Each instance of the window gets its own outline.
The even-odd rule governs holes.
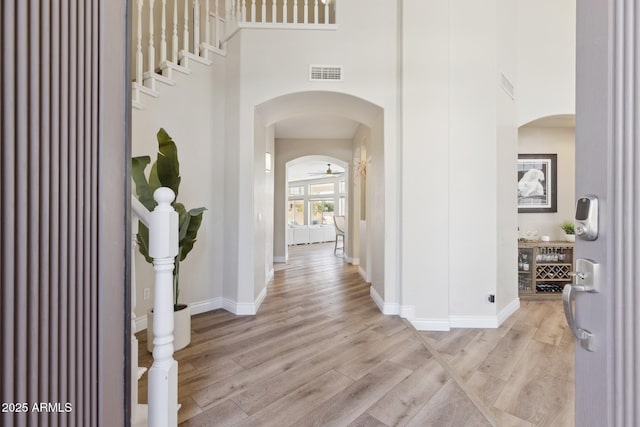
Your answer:
[[[309,194],[312,195],[322,195],[333,194],[334,192],[334,188],[335,186],[333,182],[332,182],[327,183],[315,184],[310,184],[309,187]]]
[[[298,186],[290,186],[289,189],[289,196],[303,196],[304,194],[304,185],[300,185]]]
[[[344,216],[345,214],[346,209],[345,208],[346,201],[345,196],[340,196],[339,198],[338,211],[338,215],[340,216]]]
[[[304,200],[289,200],[288,219],[288,223],[291,225],[304,225],[305,221],[304,220],[305,215],[304,208]]]
[[[309,202],[310,210],[310,225],[327,224],[333,224],[334,208],[334,200],[313,200]]]
[[[339,182],[339,191],[337,191],[341,194],[345,194],[346,192],[346,182],[343,180]]]

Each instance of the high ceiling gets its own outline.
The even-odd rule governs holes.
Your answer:
[[[327,177],[324,173],[328,167],[328,162],[320,160],[310,160],[293,164],[288,167],[288,182],[322,178]],[[335,173],[341,173],[345,172],[345,169],[334,163],[330,163],[332,172]]]
[[[356,132],[359,123],[353,120],[344,117],[329,115],[314,114],[312,115],[300,115],[282,120],[275,124],[275,137],[279,139],[352,139]]]

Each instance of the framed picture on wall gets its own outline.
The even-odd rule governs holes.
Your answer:
[[[519,213],[544,213],[557,212],[557,154],[519,154],[517,168],[517,204]]]

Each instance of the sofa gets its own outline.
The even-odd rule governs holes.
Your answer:
[[[295,245],[317,243],[335,241],[336,234],[334,225],[290,225],[287,229],[287,239],[288,245]]]

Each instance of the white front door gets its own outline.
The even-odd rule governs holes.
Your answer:
[[[640,220],[640,101],[639,34],[640,9],[635,0],[577,0],[576,170],[576,194],[578,198],[588,194],[595,195],[599,201],[599,235],[595,241],[576,240],[576,258],[588,258],[600,264],[602,283],[598,293],[579,292],[575,299],[576,324],[594,335],[595,351],[587,351],[576,340],[576,427],[640,426],[640,372],[637,366],[640,361],[640,320],[636,309],[640,304],[640,234],[638,224]]]

